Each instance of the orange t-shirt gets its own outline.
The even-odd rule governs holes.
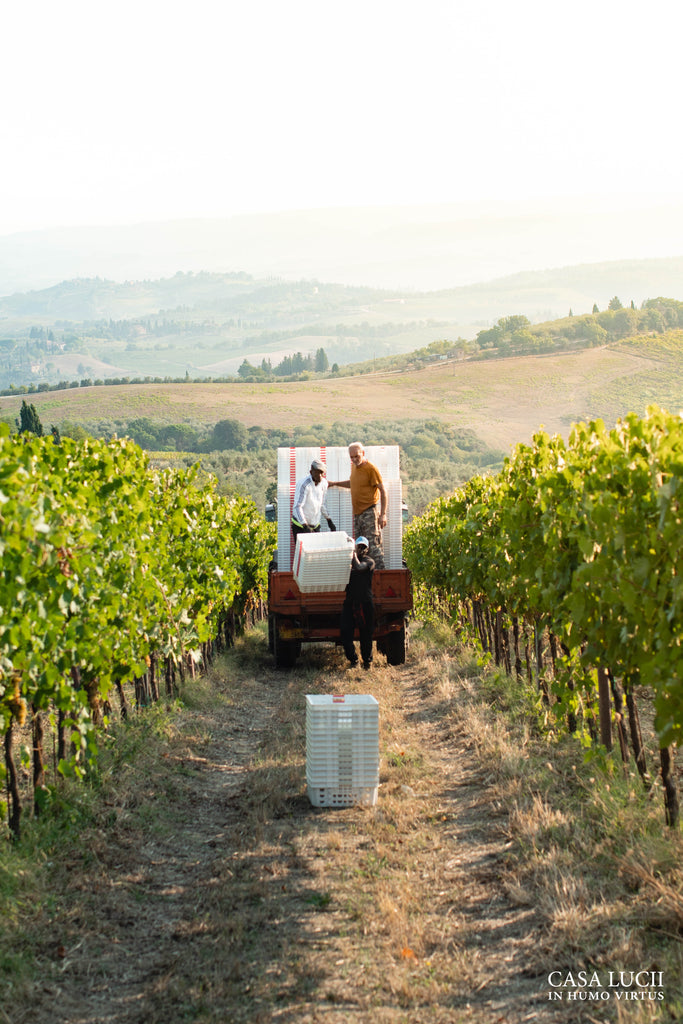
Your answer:
[[[357,515],[378,502],[380,497],[380,486],[382,479],[378,469],[371,463],[366,461],[358,466],[352,463],[350,473],[350,486],[353,514]]]

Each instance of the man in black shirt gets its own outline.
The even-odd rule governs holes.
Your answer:
[[[357,625],[359,633],[361,657],[364,669],[369,669],[372,662],[372,653],[374,618],[374,607],[372,593],[372,575],[375,568],[375,563],[368,553],[368,540],[362,536],[357,538],[355,549],[352,556],[352,566],[341,615],[340,634],[346,657],[353,667],[359,662],[354,643],[354,631]]]

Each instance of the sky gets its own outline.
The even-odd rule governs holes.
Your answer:
[[[407,205],[590,196],[656,202],[683,198],[683,140],[678,117],[683,6],[676,0],[635,4],[627,0],[580,0],[555,5],[543,0],[326,0],[224,0],[177,3],[155,0],[36,0],[4,7],[0,84],[3,157],[0,163],[0,235],[55,226],[102,225],[331,207]]]

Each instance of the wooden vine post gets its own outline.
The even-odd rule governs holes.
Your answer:
[[[675,828],[679,819],[679,803],[674,770],[674,747],[660,748],[661,777],[664,788],[666,824]]]
[[[13,723],[11,720],[4,735],[4,749],[7,778],[8,804],[9,818],[8,823],[13,839],[19,839],[21,834],[20,823],[22,812],[22,807],[18,783],[18,777],[13,755]]]
[[[611,752],[613,743],[612,736],[610,693],[609,680],[607,670],[603,668],[598,668],[598,687],[599,707],[600,729],[600,741],[607,750]]]

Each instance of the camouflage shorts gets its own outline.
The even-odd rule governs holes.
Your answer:
[[[380,506],[377,504],[354,516],[354,537],[364,536],[368,539],[369,545],[368,555],[374,560],[377,569],[384,569],[384,558],[382,532],[378,524]]]

